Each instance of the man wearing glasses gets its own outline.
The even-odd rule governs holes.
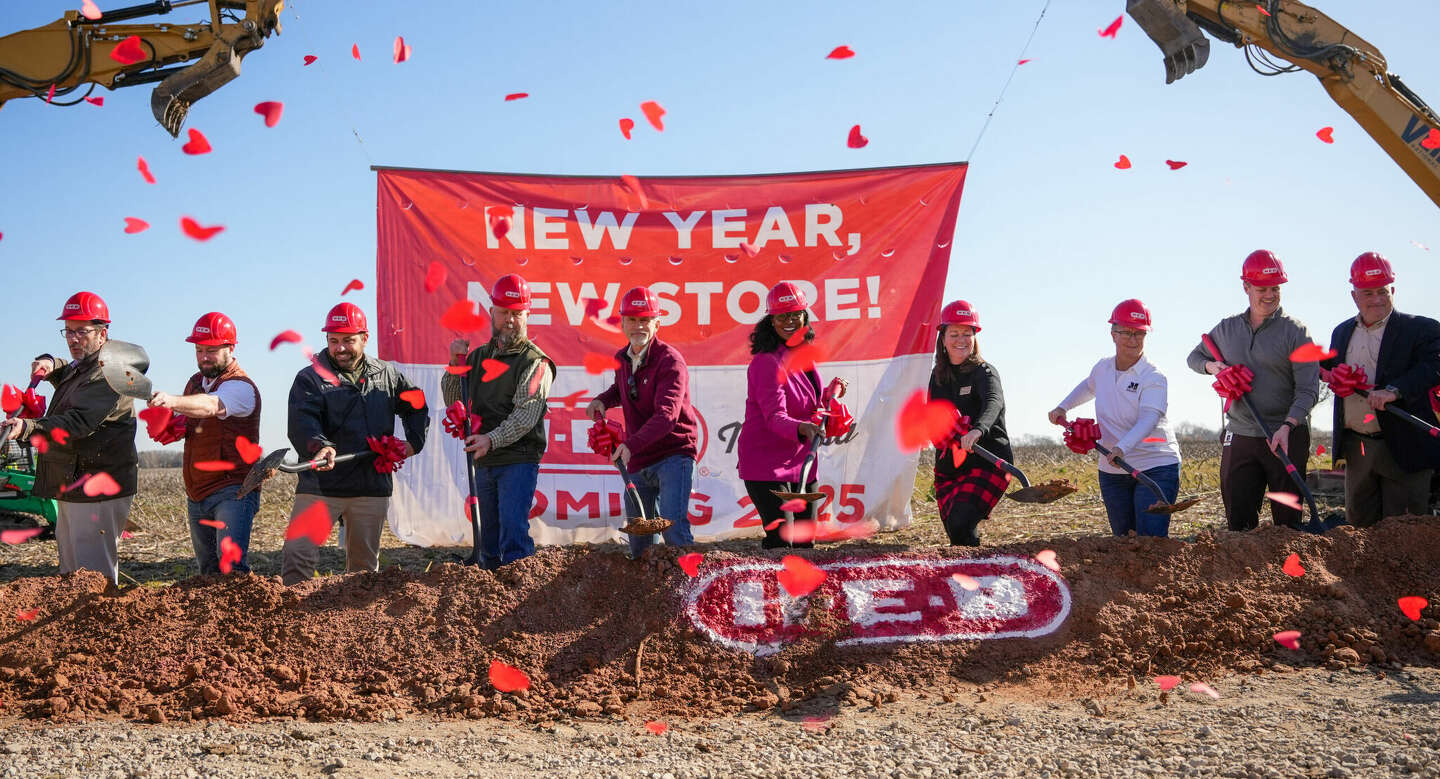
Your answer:
[[[1242,266],[1242,283],[1250,305],[1245,312],[1224,319],[1208,333],[1227,362],[1216,361],[1203,341],[1188,354],[1187,363],[1197,373],[1217,375],[1216,388],[1228,399],[1221,465],[1221,491],[1230,530],[1250,530],[1258,526],[1259,509],[1266,491],[1289,492],[1295,488],[1275,450],[1291,454],[1300,479],[1304,479],[1310,444],[1308,415],[1318,399],[1319,366],[1314,362],[1292,362],[1289,355],[1312,340],[1303,324],[1280,310],[1280,286],[1288,280],[1282,264],[1271,251],[1258,250],[1248,256]],[[1248,393],[1263,420],[1256,421],[1237,393],[1224,394],[1228,376],[1236,374],[1250,375]],[[1297,509],[1271,500],[1271,511],[1275,524],[1299,529],[1302,513]],[[1272,431],[1268,441],[1264,430]]]
[[[657,339],[659,302],[653,291],[644,286],[632,288],[622,296],[619,308],[622,330],[629,343],[614,355],[621,366],[615,371],[615,383],[590,403],[586,414],[597,419],[609,408],[622,407],[627,437],[611,455],[625,465],[645,507],[645,516],[669,519],[674,524],[662,534],[667,545],[686,546],[694,543],[688,517],[694,466],[698,455],[699,433],[698,417],[690,401],[687,363],[676,348]],[[630,556],[636,558],[657,539],[653,536],[629,536]],[[638,516],[639,510],[627,489],[625,499],[629,517]]]
[[[32,361],[32,374],[42,374],[55,388],[47,415],[37,419],[12,419],[0,423],[5,438],[32,440],[40,451],[33,495],[57,500],[56,536],[60,574],[86,569],[101,572],[114,585],[118,584],[117,542],[124,528],[137,486],[138,464],[135,436],[137,428],[132,399],[119,394],[106,383],[96,355],[108,340],[109,313],[107,303],[93,292],[82,291],[68,298],[57,320],[65,323],[61,331],[72,359],[68,363],[44,353]],[[98,486],[87,490],[84,483],[92,478]]]
[[[450,346],[452,367],[467,366],[468,412],[481,417],[480,431],[464,438],[464,450],[475,459],[475,478],[480,530],[481,564],[491,570],[534,554],[535,546],[529,532],[529,517],[538,480],[539,465],[547,445],[544,418],[555,370],[554,362],[528,338],[527,322],[532,296],[527,281],[515,273],[498,278],[490,291],[492,339],[471,352],[466,339],[456,339]],[[461,378],[448,371],[441,379],[442,396],[447,407],[461,398]],[[494,374],[495,362],[506,366],[498,376]]]

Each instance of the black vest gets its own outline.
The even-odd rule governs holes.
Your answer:
[[[471,412],[480,416],[482,421],[480,433],[488,433],[498,427],[514,409],[514,399],[521,377],[527,375],[536,363],[543,361],[549,366],[553,377],[555,372],[555,363],[532,342],[527,342],[524,348],[519,351],[496,355],[493,340],[471,352],[467,363],[472,367],[467,377],[470,392]],[[493,449],[475,462],[479,466],[489,467],[525,463],[538,463],[542,459],[547,443],[544,425],[544,419],[548,406],[541,414],[532,428],[511,444],[497,450]],[[482,362],[488,358],[508,364],[509,369],[488,383],[479,380],[483,373]]]

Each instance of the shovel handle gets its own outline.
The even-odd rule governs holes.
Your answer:
[[[970,451],[979,456],[1013,476],[1021,483],[1022,490],[1031,486],[1025,474],[1016,466],[979,445],[975,443]]]
[[[1440,427],[1435,426],[1392,404],[1387,404],[1384,410],[1424,431],[1432,437],[1440,438]],[[1358,389],[1354,392],[1363,397],[1369,397],[1369,391]]]
[[[1129,472],[1131,476],[1144,485],[1155,494],[1160,503],[1170,505],[1171,501],[1164,495],[1160,487],[1152,478],[1135,468],[1121,457],[1115,457],[1114,463]],[[1104,456],[1109,456],[1111,452],[1108,448],[1096,442],[1094,448]]]
[[[645,508],[640,495],[632,480],[628,470],[620,458],[616,458],[614,463],[623,480],[625,488],[637,505],[641,519],[648,519],[645,513]]]
[[[275,469],[287,473],[297,473],[315,469],[325,462],[323,458],[318,458],[294,464],[280,464]],[[365,451],[336,456],[333,462],[339,464],[375,455],[374,451]]]

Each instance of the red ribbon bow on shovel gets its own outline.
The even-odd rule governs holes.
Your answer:
[[[22,419],[39,419],[45,415],[46,407],[46,398],[37,394],[31,387],[23,392],[21,399],[22,406],[18,416]]]
[[[812,418],[813,423],[822,427],[823,436],[830,438],[840,437],[849,433],[855,426],[855,420],[847,406],[837,398],[841,381],[837,378],[831,381],[822,394],[822,399]]]
[[[623,431],[619,424],[603,417],[595,421],[588,432],[589,444],[592,450],[608,459],[612,457],[614,452],[623,441]]]
[[[392,435],[387,434],[377,437],[367,437],[367,443],[369,447],[376,455],[374,465],[376,472],[385,474],[397,472],[401,467],[406,458],[406,442]]]
[[[1228,366],[1216,374],[1216,379],[1212,386],[1220,397],[1226,400],[1224,408],[1227,412],[1232,402],[1242,397],[1252,389],[1253,372],[1242,364]]]
[[[482,420],[480,416],[475,414],[468,414],[463,401],[457,400],[448,407],[442,425],[445,432],[455,438],[462,440],[468,436],[478,433],[482,425]],[[468,433],[467,430],[467,416],[468,418]]]
[[[1095,420],[1086,418],[1080,418],[1073,421],[1064,431],[1063,438],[1065,445],[1072,451],[1083,455],[1091,451],[1100,440],[1102,436],[1100,429]]]
[[[163,429],[162,427],[151,439],[164,446],[184,439],[187,431],[187,416],[172,412],[172,416]]]
[[[1369,382],[1364,368],[1349,364],[1342,364],[1327,373],[1322,370],[1322,377],[1337,398],[1343,398],[1354,394],[1356,390],[1370,390],[1373,385]]]

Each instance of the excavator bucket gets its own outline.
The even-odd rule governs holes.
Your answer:
[[[198,62],[164,79],[154,90],[151,97],[152,113],[156,119],[173,137],[177,137],[192,104],[239,76],[241,69],[241,58],[230,44],[223,41],[217,41]]]
[[[1182,9],[1182,4],[1176,0],[1127,0],[1126,11],[1162,51],[1168,84],[1204,66],[1208,60],[1209,42],[1199,26],[1188,17]]]

